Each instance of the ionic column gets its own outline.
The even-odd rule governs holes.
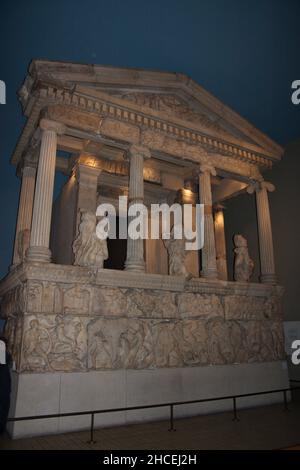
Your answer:
[[[64,134],[64,126],[59,123],[45,119],[41,119],[40,126],[42,130],[41,143],[34,200],[32,224],[31,229],[30,246],[27,253],[27,259],[31,261],[46,262],[50,262],[51,258],[51,253],[49,248],[49,244],[51,220],[54,182],[57,145],[57,135]]]
[[[78,184],[77,199],[77,204],[76,231],[80,220],[80,213],[83,211],[90,211],[95,213],[97,208],[97,197],[98,179],[101,172],[101,169],[84,164],[79,162],[74,169],[76,178]]]
[[[214,224],[215,232],[216,254],[216,258],[218,274],[219,279],[228,280],[227,262],[226,253],[226,241],[225,237],[224,214],[224,208],[221,204],[217,204],[214,208]]]
[[[274,191],[276,187],[272,184],[264,181],[258,182],[248,188],[248,192],[251,193],[255,191],[256,197],[257,216],[259,241],[260,257],[260,265],[261,274],[260,279],[262,283],[276,284],[276,280],[273,242],[271,222],[268,195],[268,191]]]
[[[201,276],[205,278],[217,279],[218,277],[216,258],[215,236],[214,231],[214,224],[212,210],[211,175],[216,175],[216,170],[208,164],[204,164],[200,166],[199,181],[199,193],[200,203],[204,205],[204,245],[202,249],[202,267]]]
[[[20,194],[17,220],[15,237],[13,259],[13,265],[19,264],[23,260],[20,258],[19,247],[19,238],[21,233],[26,230],[30,231],[31,227],[34,192],[35,186],[36,168],[25,164],[22,170],[22,174]]]
[[[151,156],[149,149],[136,145],[132,145],[129,150],[130,167],[129,180],[129,207],[136,203],[143,203],[144,199],[144,184],[143,175],[144,159],[150,158]],[[144,249],[144,240],[140,238],[135,240],[131,239],[128,235],[127,242],[127,255],[125,265],[125,269],[130,271],[141,272],[145,272]],[[130,223],[130,218],[127,222]]]

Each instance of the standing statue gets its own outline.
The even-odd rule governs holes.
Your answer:
[[[168,255],[169,275],[174,275],[188,277],[190,276],[186,268],[185,263],[186,254],[185,249],[185,241],[184,237],[181,239],[175,239],[174,236],[174,226],[173,226],[170,234],[170,238],[163,240],[165,248],[167,249]]]
[[[101,268],[103,268],[103,263],[108,257],[107,240],[102,240],[97,237],[96,230],[97,219],[95,214],[88,211],[82,212],[79,227],[79,231],[78,235],[74,241],[72,246],[74,255],[75,255],[74,265]]]
[[[249,255],[247,241],[241,234],[235,234],[234,237],[234,243],[235,247],[234,251],[235,255],[234,268],[234,277],[235,281],[242,282],[248,282],[253,273],[254,265],[253,261]]]

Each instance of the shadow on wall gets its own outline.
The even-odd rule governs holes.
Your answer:
[[[282,161],[274,166],[273,170],[264,174],[265,180],[274,183],[276,190],[272,193],[268,193],[270,204],[272,223],[276,271],[279,283],[285,287],[284,303],[284,320],[300,320],[299,299],[298,295],[300,274],[300,215],[299,211],[300,193],[299,175],[300,171],[300,139],[287,145]],[[232,237],[234,233],[241,233],[247,238],[250,255],[255,263],[255,270],[251,281],[257,281],[259,277],[259,256],[255,196],[244,194],[225,202],[225,222],[227,253],[229,273],[229,279],[233,279],[233,244]]]
[[[287,144],[281,164],[275,165],[273,171],[266,175],[266,179],[270,179],[275,184],[276,190],[270,194],[270,203],[272,222],[274,243],[275,259],[279,283],[283,285],[285,289],[284,302],[284,315],[286,320],[300,320],[299,297],[300,263],[300,216],[299,212],[300,196],[299,174],[300,172],[300,139]]]

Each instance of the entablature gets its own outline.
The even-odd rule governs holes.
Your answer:
[[[175,117],[150,109],[141,111],[140,106],[122,99],[113,97],[101,92],[97,92],[97,97],[84,94],[78,90],[72,91],[55,88],[48,87],[36,89],[35,94],[35,101],[11,161],[17,165],[29,147],[38,127],[39,120],[42,114],[67,126],[67,130],[64,136],[59,137],[59,145],[62,149],[71,148],[75,151],[78,144],[77,151],[88,141],[96,146],[100,144],[107,149],[113,147],[124,151],[131,143],[137,143],[148,147],[153,155],[162,159],[173,158],[177,164],[182,160],[199,163],[209,160],[215,166],[227,171],[232,170],[254,179],[264,170],[272,167],[272,155],[259,147],[246,142],[239,141],[234,137],[227,141],[213,134],[209,134],[193,123],[187,123]]]

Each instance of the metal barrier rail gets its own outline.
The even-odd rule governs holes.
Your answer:
[[[97,443],[94,439],[94,415],[99,414],[127,411],[132,411],[144,409],[149,409],[166,407],[170,407],[169,427],[168,431],[176,431],[174,424],[174,407],[176,406],[218,401],[227,400],[233,400],[233,421],[239,421],[237,413],[237,399],[241,398],[279,393],[283,393],[284,410],[289,411],[288,406],[287,393],[293,390],[300,390],[300,386],[271,390],[242,394],[232,395],[194,400],[159,403],[148,405],[142,405],[126,407],[76,412],[49,414],[34,416],[27,416],[12,418],[8,418],[7,422],[16,422],[43,419],[59,418],[66,417],[90,415],[91,417],[90,432],[90,438],[89,443]],[[290,380],[290,382],[300,382],[300,380]]]

